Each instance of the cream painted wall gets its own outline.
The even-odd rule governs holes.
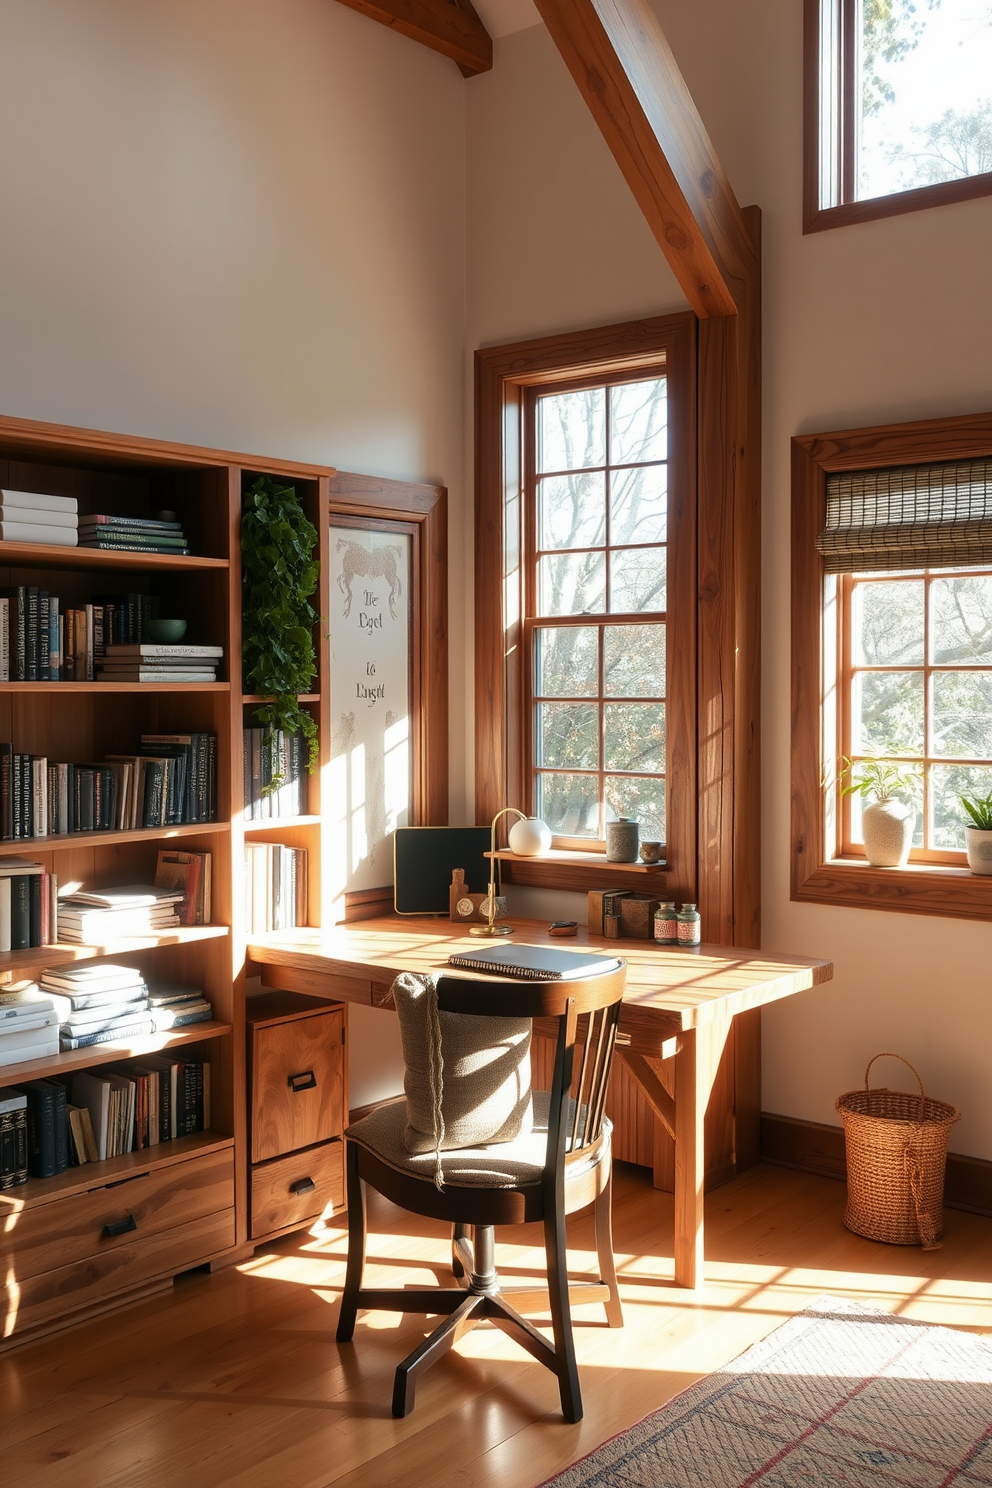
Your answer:
[[[454,554],[464,548],[464,81],[452,63],[327,0],[0,0],[0,172],[4,225],[0,240],[0,409],[2,413],[335,464],[346,469],[448,484]],[[390,1069],[393,1094],[399,1062],[392,1027],[370,1013],[353,1021],[355,1104],[380,1094],[375,1065]],[[453,796],[463,801],[463,691],[452,689]],[[462,564],[452,563],[452,614],[464,611]],[[460,626],[451,630],[454,675],[465,667]]]

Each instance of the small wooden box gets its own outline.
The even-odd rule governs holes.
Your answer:
[[[588,890],[588,929],[590,934],[601,935],[607,934],[604,917],[618,915],[617,905],[621,899],[631,894],[632,890],[618,889]]]
[[[619,903],[621,926],[620,935],[627,938],[648,939],[653,938],[653,919],[661,901],[651,898],[632,896],[625,896]]]

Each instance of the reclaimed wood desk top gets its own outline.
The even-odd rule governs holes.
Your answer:
[[[357,983],[346,990],[348,1000],[388,1006],[390,982],[401,972],[429,973],[444,969],[449,954],[512,944],[552,945],[563,950],[593,948],[621,957],[628,965],[620,1030],[626,1034],[669,1037],[803,991],[832,978],[832,965],[829,961],[707,944],[696,950],[681,950],[636,940],[613,940],[591,935],[581,926],[576,937],[551,938],[546,922],[511,917],[515,932],[512,938],[470,937],[466,927],[441,918],[389,916],[322,929],[302,929],[268,935],[251,942],[247,950],[253,962],[333,975]]]

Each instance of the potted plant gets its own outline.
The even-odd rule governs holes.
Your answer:
[[[850,775],[850,782],[841,789],[844,795],[859,793],[866,803],[862,809],[863,840],[868,861],[874,866],[884,867],[903,866],[908,858],[915,826],[916,813],[913,805],[900,798],[900,794],[912,791],[919,772],[889,760],[870,757],[856,763],[844,756],[841,776]]]
[[[967,825],[965,831],[967,859],[969,867],[974,874],[992,876],[992,791],[984,797],[971,797],[960,795],[959,800],[972,820],[973,825]]]

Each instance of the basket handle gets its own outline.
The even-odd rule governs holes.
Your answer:
[[[917,1070],[903,1057],[893,1053],[883,1052],[873,1057],[866,1068],[864,1080],[865,1092],[869,1091],[869,1075],[873,1064],[879,1059],[885,1057],[890,1057],[898,1060],[904,1064],[910,1069],[917,1081],[920,1092],[920,1112],[919,1121],[923,1121],[925,1117],[926,1101],[922,1080]]]

